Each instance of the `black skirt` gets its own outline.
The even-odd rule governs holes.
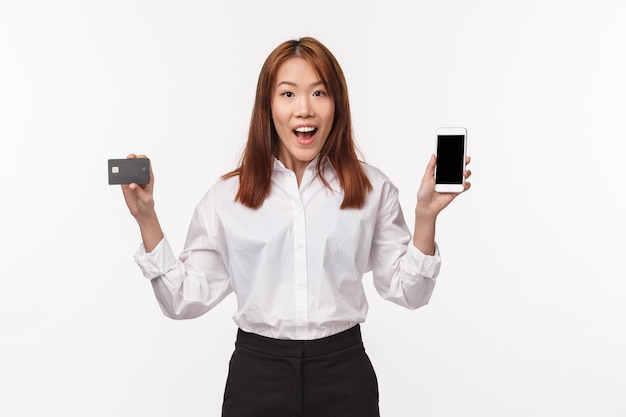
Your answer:
[[[379,417],[378,401],[379,397],[376,375],[362,343],[360,328],[358,325],[348,330],[325,338],[307,341],[278,340],[238,330],[236,346],[230,362],[222,412],[223,417]]]

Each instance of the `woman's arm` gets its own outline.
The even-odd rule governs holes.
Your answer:
[[[153,196],[154,176],[151,164],[150,167],[150,183],[143,185],[132,184],[126,185],[122,185],[122,189],[125,200],[131,214],[138,223],[146,252],[151,252],[164,237],[155,209]],[[146,158],[146,155],[140,155],[131,154],[126,157],[130,159],[139,158]]]
[[[136,220],[140,228],[143,244],[136,254],[135,259],[144,274],[151,282],[158,302],[164,314],[172,319],[185,319],[197,317],[210,310],[232,291],[229,284],[229,276],[220,254],[219,242],[209,233],[209,229],[202,214],[207,212],[206,199],[201,202],[201,209],[196,209],[188,234],[185,249],[177,260],[162,230],[155,209],[153,194],[154,174],[150,166],[150,183],[145,185],[130,184],[122,186],[125,201],[131,213]],[[145,156],[131,154],[127,158],[145,158]]]
[[[456,193],[441,193],[435,192],[435,175],[436,158],[433,154],[428,164],[417,195],[417,202],[415,210],[415,227],[413,235],[413,243],[416,248],[426,255],[434,255],[435,251],[435,238],[436,220],[439,213],[453,201],[460,194]],[[471,171],[467,170],[463,173],[466,180],[471,176]],[[472,185],[465,180],[464,186],[466,192]],[[466,165],[470,163],[471,157],[466,157]]]

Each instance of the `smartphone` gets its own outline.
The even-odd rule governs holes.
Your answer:
[[[147,158],[134,158],[130,159],[108,159],[108,177],[109,185],[122,184],[129,184],[133,183],[141,185],[142,184],[148,184],[150,181],[150,160]]]
[[[437,157],[435,175],[435,191],[442,193],[459,193],[464,191],[464,177],[467,143],[467,130],[462,127],[442,127],[437,130]]]

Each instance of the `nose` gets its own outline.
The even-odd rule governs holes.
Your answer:
[[[314,111],[313,106],[311,101],[311,97],[303,95],[298,98],[295,109],[295,113],[296,117],[311,117],[314,115]]]

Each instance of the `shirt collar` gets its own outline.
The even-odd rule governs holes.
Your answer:
[[[274,171],[292,171],[285,167],[285,165],[276,157],[274,157],[274,161],[273,168]],[[310,162],[305,169],[305,172],[316,171],[317,167],[317,162],[320,157],[319,153],[314,159],[310,161]],[[327,156],[326,159],[328,160]],[[330,165],[330,163],[327,164]]]
[[[319,153],[307,166],[304,172],[309,173],[311,177],[317,176],[317,163],[320,157],[325,158],[325,162],[322,167],[321,171],[325,178],[331,186],[336,182],[337,177],[336,173],[327,155],[322,157]],[[278,172],[292,172],[291,170],[285,167],[285,166],[278,158],[274,157],[273,166],[273,171]]]

